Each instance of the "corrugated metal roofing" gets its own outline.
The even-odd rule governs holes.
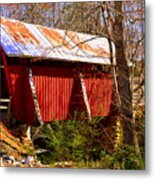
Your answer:
[[[5,52],[8,56],[23,57],[29,57],[43,59],[47,59],[62,60],[80,62],[84,62],[100,64],[110,64],[110,55],[109,44],[107,39],[102,37],[98,37],[94,35],[91,35],[69,31],[45,27],[43,26],[30,24],[15,20],[1,17],[1,22],[0,27],[1,37],[0,42]],[[113,45],[113,52],[115,52],[114,43]]]

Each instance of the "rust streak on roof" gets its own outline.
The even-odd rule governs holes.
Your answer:
[[[79,48],[83,50],[89,51],[93,51],[93,49],[87,42],[83,42],[83,40],[79,38],[81,37],[79,36],[75,33],[70,31],[70,32],[67,33],[67,34],[72,41],[77,45],[78,45]]]
[[[38,45],[39,45],[39,41],[34,37],[26,27],[24,24],[25,23],[20,22],[16,23],[17,22],[10,21],[6,19],[0,18],[2,19],[1,23],[7,27],[6,29],[9,35],[10,34],[14,39],[14,40],[23,44],[25,43],[24,40],[28,43],[32,43]]]
[[[85,51],[88,51],[98,55],[98,56],[109,57],[110,55],[111,54],[107,52],[102,48],[94,48],[90,45],[89,44],[89,40],[90,42],[89,38],[87,42],[87,40],[83,40],[82,37],[84,36],[79,36],[77,33],[69,31],[68,33],[67,31],[67,34],[72,41],[77,45],[78,45],[79,48]],[[92,38],[93,40],[93,37]]]
[[[66,47],[67,49],[71,49],[71,46],[65,41],[63,36],[57,31],[51,28],[51,29],[39,26],[38,25],[38,29],[52,42],[54,41],[54,43],[57,43],[55,44],[60,45],[61,43],[61,45]]]
[[[3,48],[5,52],[8,56],[22,57],[28,57],[42,59],[49,59],[70,61],[79,62],[83,62],[101,64],[110,64],[111,55],[110,54],[109,44],[107,38],[97,36],[93,35],[57,29],[26,23],[17,20],[9,19],[1,17],[1,26],[0,24],[1,36],[0,43]],[[113,53],[112,55],[115,59],[115,47],[113,42]]]

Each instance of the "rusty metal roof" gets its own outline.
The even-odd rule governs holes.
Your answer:
[[[0,27],[1,37],[0,42],[5,52],[8,56],[23,57],[28,57],[42,59],[60,60],[80,62],[84,62],[100,64],[110,64],[110,55],[109,44],[107,39],[102,37],[98,37],[94,35],[90,35],[86,34],[63,30],[45,27],[43,26],[30,24],[22,22],[17,20],[9,19],[1,17],[1,22]],[[115,51],[114,44],[113,45],[113,51]],[[114,57],[114,52],[113,55]]]

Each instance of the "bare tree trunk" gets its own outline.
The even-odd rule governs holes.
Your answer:
[[[118,70],[118,87],[120,95],[121,103],[120,108],[120,112],[121,116],[120,116],[123,127],[123,136],[124,144],[133,144],[133,135],[132,116],[132,93],[130,87],[130,76],[126,58],[125,53],[124,41],[123,32],[124,26],[123,22],[122,9],[122,2],[118,1],[120,2],[115,2],[115,8],[117,12],[121,12],[118,14],[117,13],[115,18],[114,33],[114,38],[116,50],[116,58]]]

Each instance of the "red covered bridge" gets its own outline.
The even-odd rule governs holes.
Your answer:
[[[110,111],[113,81],[110,69],[111,69],[111,55],[108,40],[105,38],[91,35],[56,29],[21,22],[16,20],[8,19],[1,17],[1,42],[0,46],[1,54],[1,92],[1,102],[10,96],[11,104],[11,111],[16,119],[24,123],[34,125],[39,120],[40,123],[74,118],[85,117],[91,118],[97,116],[107,116]],[[114,59],[114,46],[112,43],[113,51],[112,55]]]

